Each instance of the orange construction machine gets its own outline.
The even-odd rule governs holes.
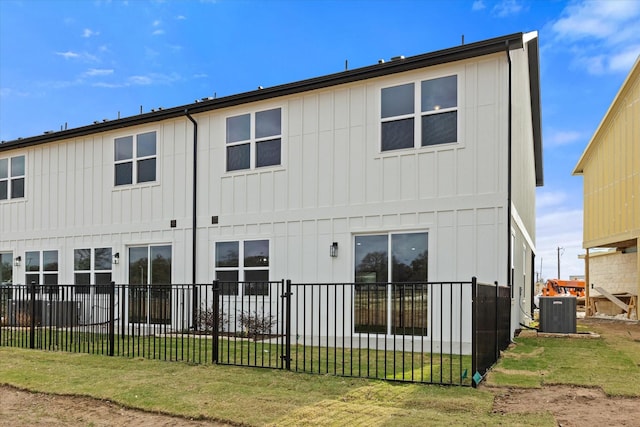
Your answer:
[[[542,296],[567,296],[569,295],[577,297],[585,297],[585,282],[578,280],[569,280],[549,279],[541,290]]]

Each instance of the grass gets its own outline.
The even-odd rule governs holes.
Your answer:
[[[491,387],[478,389],[392,382],[376,380],[305,374],[277,370],[215,365],[198,365],[142,359],[28,350],[0,346],[0,382],[20,388],[47,393],[88,396],[115,402],[124,406],[188,417],[212,419],[239,424],[291,426],[320,425],[363,425],[370,426],[393,425],[521,425],[552,426],[557,424],[548,410],[521,414],[492,414],[494,394],[501,391]],[[485,381],[493,387],[540,387],[547,384],[561,384],[602,387],[609,395],[640,396],[640,384],[631,378],[640,378],[638,338],[634,333],[610,335],[605,329],[597,330],[604,337],[595,339],[519,337]]]
[[[344,342],[345,348],[291,345],[291,370],[299,372],[385,379],[441,384],[471,385],[471,357],[445,353],[425,353],[408,350],[349,348],[349,342]],[[191,335],[165,336],[115,336],[115,356],[201,363],[211,363],[213,357],[211,337]],[[283,368],[281,357],[283,349],[278,343],[224,337],[219,340],[219,362],[223,364]],[[35,348],[107,355],[109,350],[108,335],[51,328],[40,328],[35,335]],[[0,331],[0,345],[28,348],[30,332],[25,329]]]
[[[519,337],[515,339],[517,345],[505,353],[486,380],[489,385],[523,387],[538,387],[551,384],[562,384],[602,388],[605,393],[612,396],[640,397],[640,382],[629,380],[633,378],[640,378],[640,344],[633,338],[630,332],[628,337],[623,334],[610,334],[601,326],[594,326],[594,331],[602,333],[602,338],[592,339],[584,339],[548,337]]]

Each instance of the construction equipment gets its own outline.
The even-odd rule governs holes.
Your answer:
[[[574,296],[580,298],[585,297],[585,282],[580,280],[569,280],[549,279],[541,290],[542,296]]]

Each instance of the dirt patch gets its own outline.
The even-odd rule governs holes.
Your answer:
[[[134,425],[143,427],[196,426],[225,426],[225,424],[204,420],[195,420],[135,410],[122,407],[113,403],[85,397],[52,395],[40,393],[34,393],[7,386],[0,386],[0,425],[10,425],[16,427],[39,426],[71,426],[80,425],[121,427]]]
[[[492,388],[496,396],[494,402],[493,412],[498,414],[517,413],[534,413],[546,410],[552,413],[558,425],[565,427],[590,425],[629,426],[638,426],[640,415],[640,398],[607,397],[602,390],[579,387],[565,386],[546,386],[540,389],[522,389],[510,388],[502,389]]]

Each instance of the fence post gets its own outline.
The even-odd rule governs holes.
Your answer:
[[[30,348],[33,349],[35,348],[35,335],[36,313],[36,285],[35,281],[31,281],[31,308],[30,331]]]
[[[288,279],[286,282],[286,289],[283,295],[285,299],[283,307],[285,314],[284,318],[285,324],[285,329],[284,333],[285,345],[283,357],[285,370],[291,370],[291,303],[292,289],[291,280]]]
[[[110,294],[109,299],[109,351],[108,356],[114,356],[115,350],[115,296],[115,282],[111,280],[109,290]]]
[[[476,349],[477,331],[477,280],[475,276],[472,279],[472,333],[471,340],[472,352],[471,383],[473,388],[476,388],[477,386],[475,379],[475,374],[477,371],[477,349]]]
[[[499,336],[499,329],[498,331],[499,323],[499,295],[498,282],[496,281],[494,282],[495,288],[495,357],[494,363],[498,360],[499,356],[500,349]]]
[[[219,299],[220,293],[219,284],[219,280],[213,280],[213,298],[212,313],[213,317],[212,338],[213,349],[212,350],[212,359],[213,363],[217,363],[219,355],[218,352],[219,348],[219,337],[218,330],[219,332],[220,310]]]

